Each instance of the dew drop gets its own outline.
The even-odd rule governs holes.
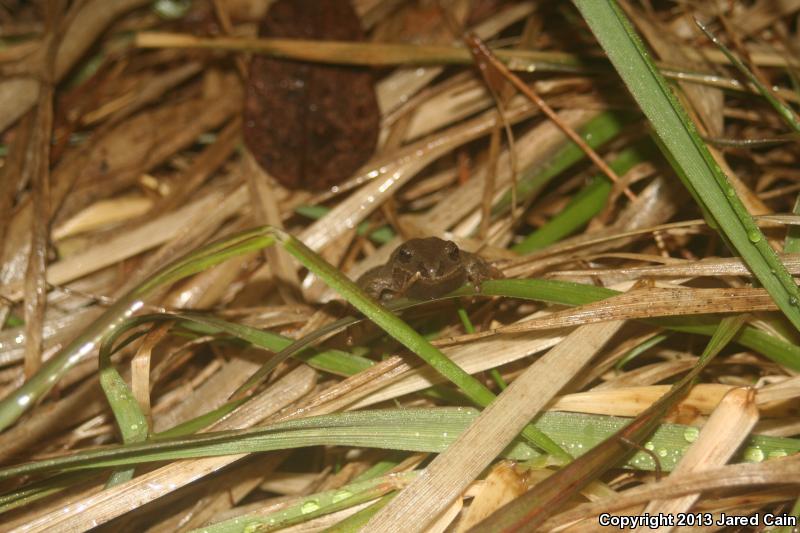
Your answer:
[[[352,497],[353,494],[349,491],[345,490],[343,490],[334,494],[332,498],[332,503],[337,503]]]
[[[310,500],[303,503],[300,510],[302,514],[308,514],[317,511],[320,507],[318,500]]]
[[[753,243],[757,243],[761,241],[762,235],[761,237],[761,232],[756,229],[755,229],[748,231],[748,239]]]
[[[744,453],[744,460],[748,462],[763,462],[765,455],[762,449],[755,447],[748,447]]]
[[[699,435],[699,429],[694,427],[690,427],[685,430],[683,434],[684,438],[687,442],[692,443],[696,441]]]

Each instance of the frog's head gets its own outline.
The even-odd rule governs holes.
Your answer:
[[[442,240],[436,237],[410,239],[395,250],[390,260],[393,276],[402,283],[406,283],[413,278],[415,279],[407,294],[413,298],[430,298],[429,290],[440,294],[459,288],[465,281],[466,277],[463,256],[457,245],[451,241]]]

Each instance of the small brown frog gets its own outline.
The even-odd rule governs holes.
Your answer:
[[[468,282],[478,287],[480,283],[488,279],[503,278],[502,273],[479,256],[460,250],[455,243],[434,237],[410,239],[395,250],[386,264],[369,270],[358,279],[357,284],[375,299],[386,301],[402,296],[420,300],[433,299],[444,295],[462,286]]]

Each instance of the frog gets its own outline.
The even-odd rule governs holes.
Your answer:
[[[502,278],[503,274],[480,256],[460,249],[454,242],[436,237],[410,239],[394,250],[386,264],[373,268],[366,272],[357,280],[357,284],[374,299],[384,302],[403,296],[418,300],[429,300],[443,296],[468,283],[472,284],[477,291],[484,280]]]

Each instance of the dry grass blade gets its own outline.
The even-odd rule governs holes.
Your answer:
[[[42,339],[44,318],[46,306],[46,260],[50,219],[50,150],[53,126],[53,107],[56,60],[56,55],[61,39],[58,29],[61,23],[65,4],[60,1],[52,1],[47,4],[46,37],[43,47],[44,53],[40,74],[41,81],[37,106],[34,112],[35,124],[29,140],[29,150],[23,172],[29,176],[33,191],[33,208],[34,216],[31,221],[31,243],[27,263],[25,282],[25,306],[24,313],[27,343],[25,349],[24,369],[27,377],[31,376],[41,367],[43,343]]]
[[[279,228],[283,227],[280,210],[276,198],[276,187],[266,172],[260,168],[248,151],[245,159],[247,168],[248,186],[253,207],[259,225],[272,225]],[[287,303],[297,303],[300,285],[299,279],[288,254],[275,248],[270,248],[264,252],[266,258],[271,267],[274,276],[278,284],[278,289]]]
[[[709,313],[738,313],[750,311],[773,311],[778,308],[768,293],[762,289],[696,289],[682,288],[678,289],[654,288],[633,290],[622,295],[613,297],[594,304],[588,304],[577,309],[552,313],[548,316],[496,329],[496,333],[516,333],[540,329],[559,328],[600,321],[702,314]]]
[[[461,64],[468,63],[472,60],[468,51],[450,46],[440,46],[430,45],[424,46],[379,43],[366,46],[356,43],[341,41],[314,41],[298,39],[256,39],[224,38],[204,39],[182,34],[156,33],[139,33],[136,37],[136,45],[145,48],[193,48],[250,52],[256,52],[278,56],[290,57],[307,61],[378,66],[390,66],[407,63],[422,65],[436,65],[452,63]],[[545,54],[526,51],[515,53],[502,53],[505,58],[523,57],[531,61],[539,60],[557,65],[562,62],[564,69],[571,70],[579,63],[574,56]]]
[[[136,354],[131,361],[131,390],[144,415],[147,419],[151,419],[151,408],[150,393],[151,389],[150,374],[152,352],[154,348],[166,335],[172,325],[168,323],[157,326],[146,335]]]
[[[643,412],[669,391],[669,385],[650,385],[648,386],[630,386],[608,389],[593,390],[557,397],[552,406],[553,410],[602,414],[617,416],[637,416]],[[710,414],[725,395],[731,391],[734,387],[730,385],[716,384],[697,384],[676,406],[677,416],[682,420],[692,421],[696,415],[703,415]],[[681,414],[687,414],[686,419]]]
[[[541,525],[544,530],[572,523],[576,520],[599,515],[603,512],[611,512],[641,504],[660,498],[674,498],[709,490],[785,483],[796,484],[800,469],[800,458],[790,457],[759,464],[731,465],[667,478],[661,481],[635,488],[618,495],[611,499],[580,505],[574,509],[559,515]]]
[[[124,234],[109,240],[97,246],[89,248],[53,264],[48,270],[48,282],[54,285],[64,284],[165,243],[178,234],[187,222],[206,216],[207,212],[212,209],[217,209],[222,216],[229,215],[240,209],[247,199],[247,189],[243,186],[226,195],[224,192],[215,192],[152,220]],[[14,300],[21,296],[21,292],[12,285],[7,287],[9,299]]]

